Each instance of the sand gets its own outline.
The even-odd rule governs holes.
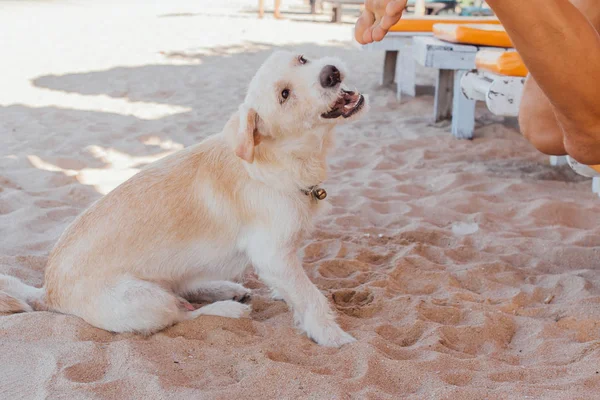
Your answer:
[[[338,350],[319,347],[292,327],[292,314],[284,303],[270,299],[264,286],[250,272],[244,284],[254,290],[252,318],[240,321],[208,316],[182,323],[150,337],[107,333],[72,316],[41,312],[0,316],[0,398],[5,399],[379,399],[598,399],[600,379],[600,200],[591,193],[589,182],[574,175],[567,167],[554,168],[523,139],[514,126],[478,108],[475,141],[452,140],[448,125],[429,123],[433,102],[431,95],[396,103],[392,90],[378,87],[383,54],[359,51],[350,40],[350,24],[337,26],[288,12],[288,21],[258,20],[245,10],[257,6],[250,0],[217,7],[214,2],[0,2],[2,65],[0,77],[0,273],[14,275],[33,285],[41,286],[47,255],[60,234],[79,212],[148,163],[218,132],[244,96],[244,88],[256,69],[273,49],[285,47],[310,56],[338,55],[349,65],[351,84],[371,95],[372,110],[365,119],[339,130],[337,150],[330,159],[331,173],[325,185],[334,208],[303,247],[305,271],[335,306],[341,325],[359,340]],[[300,1],[284,1],[284,12],[307,10]],[[420,83],[432,83],[432,71],[419,71]]]

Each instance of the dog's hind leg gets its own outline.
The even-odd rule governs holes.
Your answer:
[[[114,285],[104,289],[98,297],[84,308],[85,312],[77,314],[93,325],[103,329],[115,332],[134,332],[149,334],[156,332],[181,321],[195,318],[201,315],[213,315],[225,317],[238,318],[249,315],[251,308],[247,305],[232,301],[217,302],[190,312],[175,294],[154,283],[136,279],[124,278]]]
[[[245,303],[250,300],[251,290],[246,288],[240,284],[228,281],[208,281],[199,279],[195,279],[181,285],[180,289],[177,291],[178,295],[192,302],[212,302],[226,300],[233,300],[238,302]]]

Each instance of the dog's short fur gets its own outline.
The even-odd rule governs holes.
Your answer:
[[[326,177],[326,156],[332,145],[332,131],[338,123],[356,118],[366,111],[366,101],[362,95],[341,90],[344,70],[337,59],[310,60],[287,52],[275,52],[261,67],[251,82],[244,102],[226,124],[222,132],[150,165],[94,204],[68,227],[49,256],[43,288],[33,288],[12,277],[0,276],[0,312],[47,310],[77,315],[93,325],[114,332],[152,333],[178,322],[202,315],[214,315],[236,318],[248,315],[251,307],[239,301],[248,297],[249,290],[228,280],[238,278],[251,263],[261,279],[293,308],[296,322],[314,341],[325,346],[340,346],[355,340],[338,326],[325,296],[314,286],[305,273],[297,253],[303,237],[311,230],[313,216],[327,209],[327,204],[304,193],[307,189],[324,181]],[[213,303],[195,310],[188,301]]]

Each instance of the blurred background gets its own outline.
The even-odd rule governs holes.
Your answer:
[[[59,179],[73,178],[103,195],[137,171],[141,166],[219,131],[244,97],[246,85],[265,58],[275,49],[284,48],[313,57],[332,55],[340,57],[349,67],[349,84],[370,95],[379,132],[397,132],[416,118],[425,123],[430,112],[431,97],[427,96],[402,103],[396,101],[394,91],[379,85],[384,52],[363,52],[353,39],[353,27],[361,8],[360,1],[344,1],[342,5],[331,1],[281,0],[279,18],[275,18],[275,1],[265,0],[261,19],[258,0],[207,1],[203,0],[144,1],[140,0],[109,1],[65,0],[43,1],[6,1],[0,1],[0,44],[3,52],[0,79],[0,126],[4,147],[0,167],[14,168],[16,163],[52,172],[52,182],[42,184],[54,187]],[[460,3],[453,1],[411,1],[407,12],[459,14],[471,9],[484,10],[482,2]],[[435,72],[423,70],[417,73],[417,83],[433,85]],[[372,134],[372,129],[364,130],[360,122],[347,129],[365,135]]]

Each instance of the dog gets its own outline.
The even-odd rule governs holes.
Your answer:
[[[276,51],[263,63],[250,83],[244,101],[227,122],[222,132],[149,165],[93,204],[70,224],[49,255],[43,288],[34,288],[13,277],[0,275],[0,312],[19,312],[45,310],[75,315],[96,327],[115,332],[154,333],[179,322],[205,315],[239,318],[248,316],[252,308],[245,303],[251,291],[234,281],[252,264],[261,280],[293,309],[296,325],[321,346],[338,347],[356,340],[339,327],[327,299],[307,277],[298,254],[299,245],[313,227],[313,218],[329,210],[324,191],[318,187],[326,178],[326,157],[333,145],[334,128],[341,123],[355,120],[367,112],[367,97],[342,86],[346,74],[344,66],[335,58],[310,59],[285,51]],[[197,309],[191,303],[212,302]]]

